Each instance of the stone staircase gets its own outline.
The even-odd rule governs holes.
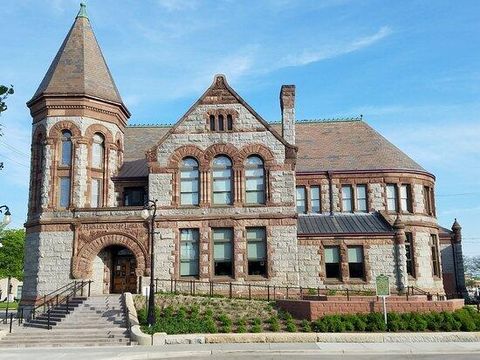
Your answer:
[[[130,340],[124,313],[124,307],[121,295],[113,294],[112,295],[94,296],[87,298],[75,298],[69,305],[69,314],[65,305],[61,305],[52,310],[50,317],[51,330],[47,330],[47,316],[43,315],[21,326],[14,325],[12,333],[5,336],[0,342],[0,348],[11,347],[65,347],[133,345]]]

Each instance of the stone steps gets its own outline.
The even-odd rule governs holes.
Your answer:
[[[69,314],[65,305],[51,310],[50,319],[51,330],[47,330],[48,316],[44,314],[38,315],[36,319],[14,330],[15,332],[4,337],[0,342],[0,347],[59,347],[132,345],[126,323],[120,295],[108,295],[100,297],[85,298],[75,302],[74,307],[69,307]]]

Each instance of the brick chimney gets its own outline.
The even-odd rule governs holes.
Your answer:
[[[282,85],[280,95],[280,101],[282,116],[282,135],[285,140],[290,144],[295,145],[295,85]]]

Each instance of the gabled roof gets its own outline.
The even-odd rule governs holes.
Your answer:
[[[32,99],[27,104],[32,103],[43,95],[74,96],[90,96],[99,99],[123,105],[121,97],[115,84],[92,29],[86,13],[85,5],[81,3],[81,8],[71,28]]]
[[[360,235],[365,234],[393,234],[394,232],[392,228],[383,218],[379,213],[354,213],[356,214],[345,213],[337,214],[331,215],[322,214],[314,215],[299,215],[297,222],[297,231],[298,235],[321,235],[356,234]]]
[[[209,105],[232,104],[238,103],[242,105],[269,131],[283,144],[287,147],[295,149],[296,147],[290,144],[266,121],[228,84],[225,75],[221,74],[214,75],[214,80],[211,85],[202,95],[189,109],[171,128],[149,151],[152,151],[167,139],[184,120],[200,105]]]
[[[425,172],[425,169],[376,131],[361,119],[349,119],[345,120],[309,121],[296,121],[296,144],[298,147],[296,172],[302,172],[378,170],[409,170]],[[278,130],[282,129],[278,122],[274,127]]]
[[[347,120],[322,120],[296,121],[296,144],[298,148],[296,169],[297,173],[306,172],[337,171],[364,171],[401,170],[425,172],[424,168],[419,165],[407,155],[387,140],[365,122],[359,119],[351,119]],[[127,126],[125,133],[125,160],[145,159],[145,152],[151,147],[170,130],[171,126]],[[269,125],[278,132],[281,132],[281,124],[273,123]],[[148,175],[147,166],[145,160],[143,173]],[[128,167],[132,164],[124,164]]]

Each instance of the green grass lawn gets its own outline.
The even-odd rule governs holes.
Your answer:
[[[18,302],[10,302],[8,305],[9,310],[11,309],[13,310],[18,308]],[[7,302],[0,302],[0,309],[5,310],[7,307]]]

